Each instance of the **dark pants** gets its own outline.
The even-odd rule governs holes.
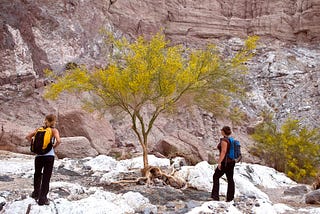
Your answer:
[[[34,184],[34,195],[38,198],[40,202],[43,202],[47,200],[47,195],[49,191],[49,187],[50,179],[52,174],[54,162],[54,156],[37,156],[35,159],[35,163]]]
[[[219,200],[219,179],[225,174],[226,174],[228,186],[227,188],[227,192],[226,201],[230,201],[234,199],[235,187],[234,181],[233,177],[234,173],[235,162],[228,162],[226,165],[225,162],[222,162],[221,166],[221,170],[217,169],[219,168],[217,167],[213,176],[213,186],[211,196],[213,199],[214,200]]]

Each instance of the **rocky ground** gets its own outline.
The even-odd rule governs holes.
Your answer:
[[[159,213],[174,214],[185,213],[191,210],[192,208],[201,206],[205,202],[210,200],[210,193],[205,191],[201,191],[191,188],[183,189],[183,190],[161,185],[153,186],[139,185],[135,183],[128,183],[106,184],[99,182],[100,178],[89,173],[81,174],[81,175],[76,172],[67,170],[63,167],[59,167],[54,170],[52,178],[52,182],[57,181],[62,181],[79,184],[86,187],[97,186],[103,187],[107,191],[115,193],[124,193],[130,191],[138,192],[148,198],[152,204],[156,205]],[[24,173],[7,176],[9,175],[0,174],[0,194],[10,194],[5,196],[7,200],[20,200],[26,198],[32,191],[32,177],[26,177]],[[277,188],[275,189],[265,189],[263,190],[269,197],[271,201],[275,204],[281,203],[286,204],[293,208],[303,208],[309,206],[304,203],[303,198],[295,196],[289,197],[284,197],[284,188]],[[244,213],[253,213],[251,209],[255,206],[264,206],[254,198],[250,198],[240,197],[242,198],[237,198],[231,203]],[[9,157],[9,153],[1,151],[0,161],[2,161]],[[138,174],[132,173],[132,174],[122,175],[129,179],[133,179],[138,177]],[[59,189],[57,193],[61,196],[68,196],[69,193],[64,191],[63,189]],[[221,203],[221,212],[226,209],[224,203]],[[25,156],[31,159],[33,159],[33,156]],[[221,195],[221,201],[224,201],[224,197]],[[4,204],[0,205],[1,210]],[[296,211],[292,211],[291,213],[296,213]]]

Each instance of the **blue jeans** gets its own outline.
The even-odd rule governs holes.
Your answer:
[[[213,176],[213,186],[211,196],[213,199],[218,201],[219,199],[219,179],[225,174],[226,174],[228,186],[227,188],[227,192],[226,201],[230,201],[234,199],[235,187],[234,179],[233,178],[234,172],[235,162],[228,162],[227,164],[224,162],[222,162],[221,166],[221,170],[217,167]]]

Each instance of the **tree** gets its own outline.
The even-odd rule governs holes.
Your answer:
[[[268,120],[260,124],[256,127],[256,131],[252,136],[256,142],[255,149],[256,153],[264,159],[269,166],[273,166],[277,170],[286,173],[291,178],[299,182],[302,181],[306,181],[311,178],[314,178],[317,174],[320,163],[319,153],[320,151],[320,137],[318,129],[308,129],[300,124],[298,120],[288,118],[279,130],[271,120]]]
[[[89,98],[82,100],[87,110],[97,110],[103,113],[107,110],[119,110],[129,115],[132,123],[132,129],[136,135],[142,148],[144,168],[148,168],[148,136],[158,115],[173,108],[181,101],[192,103],[197,103],[204,108],[211,110],[225,108],[228,103],[228,95],[236,93],[243,93],[245,62],[253,56],[253,51],[256,47],[257,37],[251,37],[247,40],[241,51],[237,52],[233,57],[229,58],[222,57],[216,48],[212,45],[207,46],[204,50],[188,50],[179,45],[170,45],[162,33],[155,34],[150,40],[140,37],[131,43],[125,38],[115,39],[109,32],[108,41],[112,50],[108,59],[108,65],[104,68],[97,68],[90,70],[84,66],[80,66],[67,70],[63,76],[56,76],[52,71],[48,73],[56,81],[47,87],[45,97],[55,99],[64,91],[75,94],[90,93]],[[146,111],[146,107],[151,108]]]

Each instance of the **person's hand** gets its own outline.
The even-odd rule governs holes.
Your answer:
[[[218,163],[218,169],[221,170],[221,163]]]

